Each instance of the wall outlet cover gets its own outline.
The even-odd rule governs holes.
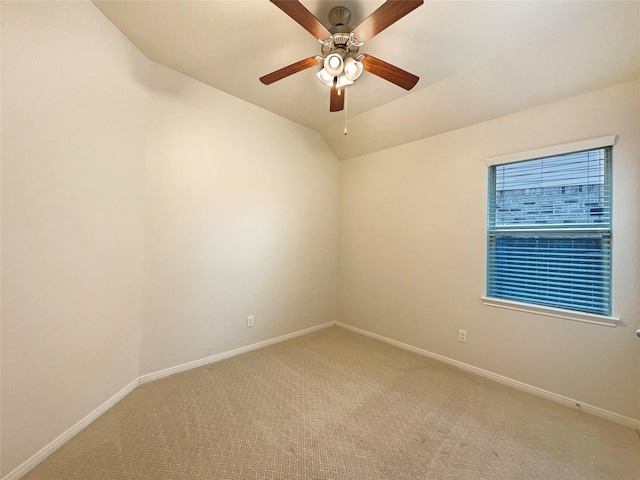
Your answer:
[[[467,331],[465,330],[460,329],[459,332],[459,341],[463,342],[467,342]]]

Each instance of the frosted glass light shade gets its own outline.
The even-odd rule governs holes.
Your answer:
[[[358,61],[351,57],[348,57],[344,62],[344,73],[347,79],[352,82],[356,80],[361,75],[363,71],[363,67],[362,63]]]
[[[330,74],[323,68],[317,73],[317,77],[325,84],[330,87],[334,85],[333,84],[334,76]]]
[[[324,68],[330,75],[335,76],[340,75],[343,71],[344,66],[344,62],[341,55],[337,53],[332,53],[325,58],[324,63]]]
[[[355,81],[350,80],[347,75],[343,73],[343,74],[338,76],[337,81],[336,87],[340,89],[346,86],[352,85]]]

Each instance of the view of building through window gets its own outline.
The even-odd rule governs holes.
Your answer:
[[[488,283],[487,292],[489,296],[592,313],[610,314],[611,228],[611,183],[610,166],[611,148],[607,147],[588,151],[494,166],[490,167],[490,186],[488,236]]]
[[[496,225],[547,224],[601,223],[605,206],[605,153],[603,148],[577,154],[573,154],[502,165],[496,167]]]

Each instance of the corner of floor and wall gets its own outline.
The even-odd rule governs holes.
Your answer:
[[[639,81],[617,85],[387,150],[339,162],[319,134],[161,66],[144,57],[90,2],[1,2],[2,44],[1,309],[0,478],[16,480],[141,382],[335,324],[486,374],[579,401],[637,424],[640,414],[640,350],[632,332],[640,313],[638,188],[640,143]],[[479,299],[484,291],[486,168],[484,158],[604,134],[618,134],[615,156],[615,308],[623,323],[614,328],[486,307]],[[468,331],[468,343],[457,342],[458,328]],[[247,316],[254,316],[254,327],[247,328]]]
[[[228,352],[335,320],[337,272],[338,161],[319,134],[154,63],[142,55],[91,2],[2,2],[2,464],[1,477],[17,478],[137,384],[139,378],[223,352]],[[247,328],[247,316],[254,315],[255,326]]]
[[[639,210],[640,150],[640,84],[637,80],[538,107],[384,151],[341,162],[339,248],[338,317],[341,322],[547,391],[619,414],[638,427],[640,397],[640,344],[635,334],[640,316]],[[614,312],[622,321],[614,327],[486,306],[481,299],[485,290],[487,167],[484,159],[607,134],[619,135],[614,150],[614,201],[615,243],[613,247]],[[468,332],[466,344],[457,340],[459,328]]]

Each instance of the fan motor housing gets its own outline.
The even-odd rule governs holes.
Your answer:
[[[351,19],[351,12],[345,7],[338,6],[332,9],[329,14],[329,21],[332,26],[344,25],[344,26],[348,25]]]
[[[358,52],[359,46],[352,44],[350,35],[353,30],[348,24],[351,19],[351,12],[345,7],[339,7],[332,8],[329,14],[329,21],[332,26],[329,30],[331,34],[330,41],[322,45],[321,50],[322,56],[326,56],[332,53],[340,53],[345,59],[349,56],[355,56]]]

